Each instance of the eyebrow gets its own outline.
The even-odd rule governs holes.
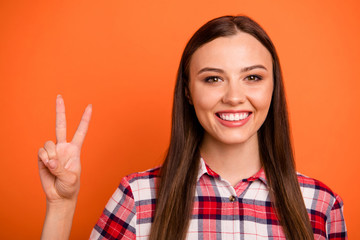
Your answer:
[[[267,68],[265,66],[261,65],[254,65],[252,66],[246,67],[241,69],[241,72],[246,72],[251,70],[256,69],[258,68],[263,69],[267,71]]]
[[[218,68],[214,68],[207,67],[203,68],[198,72],[198,75],[204,72],[210,71],[211,72],[225,73],[224,72],[224,70]],[[252,65],[254,66],[245,67],[240,70],[241,73],[246,72],[251,70],[256,69],[258,68],[263,69],[267,71],[267,68],[265,66],[261,65]]]

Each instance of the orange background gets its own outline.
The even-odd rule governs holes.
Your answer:
[[[265,28],[277,47],[284,73],[298,171],[323,181],[343,198],[350,239],[360,239],[359,224],[359,204],[360,194],[358,177],[359,161],[360,79],[359,69],[360,57],[360,4],[356,1],[300,1],[196,0],[171,1],[167,0],[137,1],[114,0],[104,1],[75,1],[65,0],[45,1],[1,0],[0,5],[0,147],[1,158],[0,179],[0,227],[2,239],[39,239],[45,214],[45,201],[37,171],[37,150],[47,139],[55,140],[55,100],[57,94],[62,93],[67,109],[68,137],[74,133],[85,106],[89,103],[93,103],[93,116],[88,135],[82,150],[82,182],[71,239],[87,239],[107,201],[124,175],[161,164],[169,139],[172,96],[176,72],[182,50],[190,36],[207,20],[225,14],[245,14],[251,16]]]

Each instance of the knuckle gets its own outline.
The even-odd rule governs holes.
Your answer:
[[[44,160],[48,159],[48,155],[44,148],[40,148],[38,152],[38,156],[42,161],[46,161]]]
[[[46,143],[45,141],[44,148],[49,158],[51,159],[56,157],[56,147],[54,143],[55,142],[49,141],[47,141]]]
[[[44,145],[45,150],[46,149],[49,149],[55,146],[54,142],[50,140],[48,141],[46,141]]]
[[[76,186],[78,182],[79,178],[77,175],[78,174],[72,173],[70,174],[69,175],[67,180],[70,186]]]
[[[42,147],[40,148],[39,148],[38,152],[38,156],[39,156],[45,151],[43,147]]]
[[[56,128],[60,128],[61,129],[66,127],[66,121],[60,119],[60,120],[57,121],[57,125]]]

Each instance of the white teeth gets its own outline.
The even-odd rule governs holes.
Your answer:
[[[230,113],[223,113],[219,114],[220,118],[227,121],[237,121],[242,120],[248,117],[249,115],[249,113],[234,113],[236,114]]]

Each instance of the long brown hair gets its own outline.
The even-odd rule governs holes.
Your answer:
[[[168,152],[160,172],[155,213],[150,235],[150,240],[185,239],[192,212],[195,188],[199,165],[199,147],[203,136],[204,130],[197,119],[194,108],[189,102],[187,97],[189,78],[189,66],[192,55],[199,47],[219,37],[224,37],[234,35],[240,31],[251,35],[264,45],[271,54],[273,62],[274,86],[272,100],[267,118],[258,132],[260,156],[265,172],[268,183],[271,199],[278,218],[288,239],[314,239],[312,229],[302,196],[296,174],[292,148],[290,138],[287,108],[279,59],[274,46],[268,35],[256,22],[245,16],[224,16],[210,21],[204,25],[194,34],[185,47],[180,63],[178,71],[173,103],[171,138]]]

